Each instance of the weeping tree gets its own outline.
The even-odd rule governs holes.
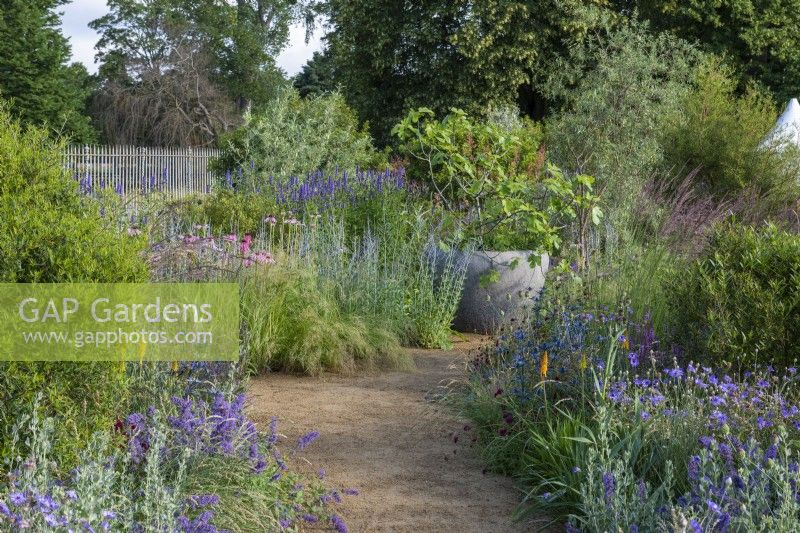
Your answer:
[[[136,71],[135,76],[113,77],[105,81],[102,89],[94,98],[92,112],[107,141],[115,144],[199,146],[213,145],[221,134],[232,129],[241,122],[241,115],[234,101],[224,90],[223,86],[211,77],[211,61],[207,53],[185,40],[173,48],[158,62],[141,62],[133,58],[126,58],[123,64],[127,71]]]
[[[102,35],[97,47],[102,86],[93,103],[94,115],[108,141],[156,145],[213,145],[220,135],[240,124],[245,110],[264,105],[285,82],[273,59],[287,42],[289,25],[302,15],[302,4],[287,0],[238,0],[234,3],[211,0],[109,0],[110,13],[89,24]]]

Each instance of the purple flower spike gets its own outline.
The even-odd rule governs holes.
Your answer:
[[[304,435],[299,438],[297,444],[298,449],[303,450],[320,436],[320,433],[317,431],[312,431]]]

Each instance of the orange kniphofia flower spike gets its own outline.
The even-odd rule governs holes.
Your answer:
[[[549,358],[548,352],[544,351],[541,358],[540,365],[540,375],[542,379],[546,378],[548,372]]]

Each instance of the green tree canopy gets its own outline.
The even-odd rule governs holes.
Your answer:
[[[80,64],[67,65],[71,52],[69,42],[61,33],[59,27],[59,16],[56,10],[68,0],[5,0],[0,9],[0,96],[12,101],[11,112],[25,123],[40,125],[46,124],[51,128],[69,135],[79,141],[89,141],[95,136],[85,111],[92,84],[86,69]]]
[[[702,51],[718,54],[735,67],[742,90],[751,79],[768,86],[781,101],[800,93],[800,0],[528,0],[483,0],[469,1],[421,0],[319,0],[317,6],[329,27],[328,42],[336,80],[343,85],[345,95],[363,120],[368,120],[378,141],[387,142],[389,129],[410,109],[425,105],[441,116],[453,105],[475,115],[483,114],[488,107],[516,101],[525,113],[539,118],[567,103],[554,97],[548,83],[567,65],[574,86],[595,67],[591,62],[577,65],[569,63],[577,58],[574,51],[636,19],[648,20],[653,37],[668,32],[699,46]]]
[[[298,91],[301,96],[318,95],[324,93],[336,91],[337,87],[333,62],[331,54],[327,51],[322,53],[318,52],[314,52],[312,58],[303,66],[301,71],[293,79],[293,85]]]
[[[370,125],[379,142],[388,142],[390,128],[411,108],[425,106],[442,115],[454,105],[473,115],[481,115],[491,106],[515,102],[521,94],[528,100],[535,100],[534,82],[545,78],[553,58],[566,51],[593,29],[606,24],[612,13],[604,9],[608,0],[568,1],[549,0],[539,1],[482,0],[475,2],[434,0],[414,1],[376,0],[327,0],[320,5],[330,30],[327,36],[338,82],[342,82],[349,102]],[[527,100],[524,106],[531,108],[538,104]]]
[[[706,50],[720,55],[731,61],[745,81],[755,80],[769,87],[780,101],[800,95],[800,0],[717,0],[713,2],[705,0],[639,0],[635,4],[642,16],[648,19],[656,30],[669,30],[688,40],[699,42]]]

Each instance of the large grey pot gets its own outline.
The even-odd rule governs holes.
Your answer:
[[[528,259],[532,252],[527,251],[511,251],[505,252],[477,251],[472,253],[467,266],[464,286],[453,326],[456,331],[468,333],[493,334],[501,326],[513,318],[520,319],[539,295],[544,285],[546,273],[549,267],[549,258],[546,254],[541,257],[541,266],[531,267]],[[495,281],[481,287],[481,278],[491,274],[492,269],[498,272],[500,278]],[[452,252],[459,255],[464,252]]]

